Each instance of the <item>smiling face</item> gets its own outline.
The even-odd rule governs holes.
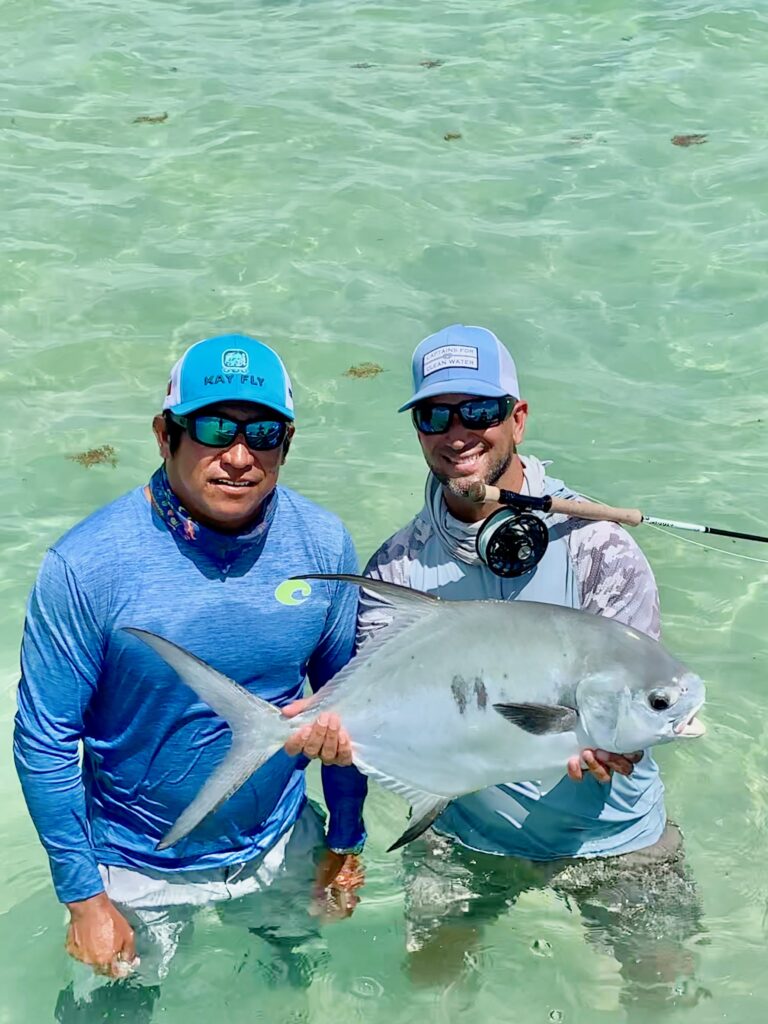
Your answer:
[[[276,487],[280,467],[284,461],[286,446],[269,451],[255,451],[246,446],[243,434],[238,434],[233,442],[225,448],[213,448],[193,441],[185,429],[182,433],[179,446],[173,453],[164,416],[157,416],[152,424],[165,465],[171,488],[192,517],[205,525],[224,532],[240,531],[259,520],[261,506]],[[244,421],[263,415],[267,419],[279,418],[273,411],[265,407],[245,402],[232,402],[207,407],[204,411]],[[287,439],[293,436],[294,426],[289,424]]]
[[[485,429],[467,429],[454,413],[447,433],[431,435],[418,431],[418,436],[426,462],[434,475],[443,485],[447,503],[452,507],[452,497],[461,501],[472,483],[479,482],[518,489],[523,475],[516,452],[523,438],[528,409],[526,402],[517,400],[509,417],[496,426]],[[455,404],[476,396],[450,393],[425,400],[425,404]]]

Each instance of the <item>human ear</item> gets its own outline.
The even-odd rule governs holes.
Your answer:
[[[285,463],[288,452],[289,451],[292,439],[295,432],[295,428],[292,424],[289,425],[284,439],[282,445],[281,465]]]
[[[171,455],[166,420],[162,414],[159,414],[154,417],[152,425],[154,434],[157,441],[160,456],[166,461],[170,459]]]
[[[521,400],[516,403],[512,414],[513,428],[513,440],[516,448],[522,443],[524,436],[526,423],[528,412],[528,402]]]
[[[296,432],[296,428],[293,424],[289,424],[288,430],[286,431],[286,435],[283,439],[283,454],[280,461],[281,466],[285,465],[286,459],[291,446],[291,441],[293,440],[293,436]]]

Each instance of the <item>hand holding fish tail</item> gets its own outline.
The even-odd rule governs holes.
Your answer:
[[[344,919],[351,915],[359,902],[357,891],[364,883],[365,877],[362,865],[357,856],[337,853],[331,850],[325,850],[317,869],[312,905],[312,913],[326,920]]]
[[[634,769],[634,765],[642,759],[644,753],[640,751],[629,754],[612,753],[601,749],[584,749],[579,756],[575,756],[569,759],[567,764],[568,776],[574,781],[582,781],[585,769],[601,783],[608,783],[614,771],[625,776],[630,776]]]
[[[348,766],[353,764],[351,742],[348,733],[343,729],[338,715],[327,712],[321,712],[315,722],[301,727],[289,736],[284,745],[285,752],[292,756],[302,754],[310,758],[318,758],[326,765]],[[289,718],[297,716],[314,702],[314,698],[310,697],[296,701],[282,709],[282,714]]]

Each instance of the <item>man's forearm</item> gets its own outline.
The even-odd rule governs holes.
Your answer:
[[[29,736],[17,720],[14,741],[14,757],[22,789],[31,818],[49,858],[54,887],[60,901],[68,904],[83,901],[103,892],[104,888],[87,830],[85,801],[77,752],[47,751],[35,737]]]
[[[341,852],[360,852],[367,837],[363,817],[363,807],[367,792],[367,778],[354,767],[342,767],[331,765],[323,765],[322,776],[325,800],[329,813],[329,822],[326,841],[329,848]]]

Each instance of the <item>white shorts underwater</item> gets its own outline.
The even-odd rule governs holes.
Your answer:
[[[309,911],[315,870],[315,853],[324,841],[323,818],[308,801],[294,826],[265,854],[250,861],[219,869],[194,872],[162,873],[99,865],[107,895],[134,928],[137,953],[140,963],[131,976],[131,984],[156,985],[166,976],[182,936],[193,928],[194,918],[201,908],[213,906],[225,923],[235,923],[286,949],[317,935],[317,926]],[[74,961],[73,994],[76,1000],[87,1000],[95,989],[110,980],[96,974],[86,965]]]

